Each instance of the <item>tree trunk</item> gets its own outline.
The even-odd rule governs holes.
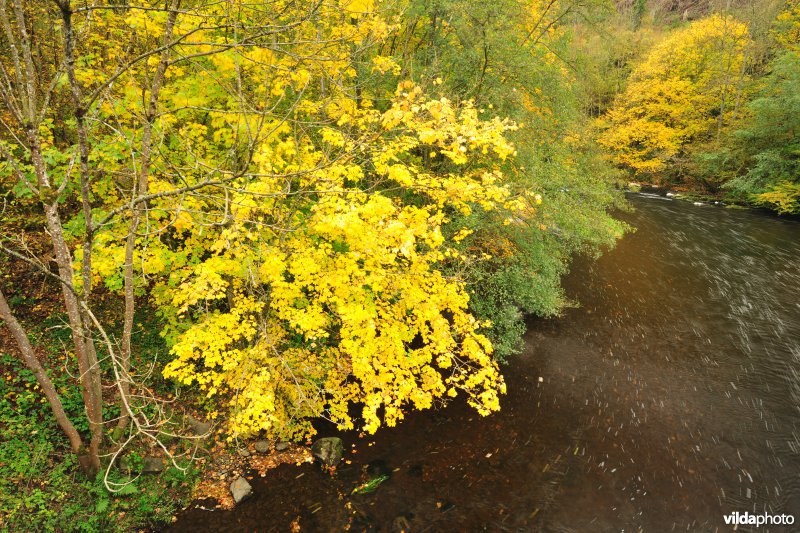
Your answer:
[[[40,197],[44,209],[47,229],[50,237],[59,271],[58,276],[61,282],[63,298],[71,329],[75,352],[79,367],[82,391],[91,433],[89,449],[90,470],[100,470],[99,451],[103,436],[102,391],[100,369],[96,354],[87,341],[89,334],[85,327],[79,300],[72,283],[74,273],[71,254],[63,233],[63,227],[58,209],[58,197],[49,182],[37,132],[29,130],[27,137],[40,191]]]
[[[63,27],[65,66],[73,102],[78,137],[81,201],[86,231],[83,241],[82,276],[83,289],[77,297],[82,299],[84,306],[79,306],[82,323],[86,326],[90,321],[85,311],[88,307],[92,288],[91,272],[92,268],[92,250],[95,227],[93,221],[90,198],[90,175],[88,163],[90,151],[85,119],[86,110],[83,106],[82,92],[76,77],[74,52],[75,44],[72,22],[72,11],[69,2],[58,3],[61,10]],[[96,386],[95,392],[100,400],[100,423],[102,423],[102,394],[100,370],[97,361],[96,347],[92,337],[88,334],[84,339],[87,356]],[[102,438],[102,427],[98,433],[92,432],[92,442],[99,448]]]
[[[149,178],[152,161],[152,136],[160,91],[169,61],[170,48],[168,46],[161,54],[160,60],[152,79],[150,96],[143,126],[140,169],[133,186],[131,198],[132,216],[126,241],[124,272],[123,276],[125,305],[120,363],[121,371],[120,395],[127,397],[130,392],[130,364],[132,349],[131,344],[135,310],[134,275],[133,265],[137,232],[142,219],[147,216],[147,202],[133,202],[139,196],[147,195],[149,188]],[[163,41],[165,45],[172,40],[173,30],[177,17],[178,3],[173,2],[173,9],[169,14],[164,32]],[[121,399],[121,415],[114,435],[119,437],[129,422],[129,417],[124,399]]]
[[[37,62],[34,56],[35,43],[29,30],[23,2],[12,2],[12,8],[14,13],[15,31],[4,0],[0,0],[0,19],[15,69],[16,83],[5,83],[7,90],[2,92],[5,102],[19,102],[20,106],[15,106],[18,120],[23,127],[35,173],[40,201],[44,209],[46,224],[58,267],[58,276],[71,329],[75,352],[81,374],[79,378],[91,432],[91,437],[85,469],[91,475],[100,469],[99,450],[103,435],[102,392],[100,370],[94,348],[86,328],[79,298],[74,289],[73,280],[72,256],[65,239],[59,211],[59,196],[61,191],[51,183],[43,153],[38,128],[43,115],[41,106],[46,106],[49,100],[39,92]]]
[[[51,380],[36,357],[28,336],[23,327],[16,319],[11,310],[1,289],[0,290],[0,318],[5,321],[15,340],[23,362],[33,374],[46,397],[57,422],[66,435],[73,451],[78,457],[79,462],[84,470],[92,475],[95,473],[90,456],[87,453],[80,435],[66,414],[57,392]]]

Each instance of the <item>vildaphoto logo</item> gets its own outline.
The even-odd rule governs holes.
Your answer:
[[[734,512],[724,516],[725,525],[754,525],[758,527],[762,525],[790,525],[794,524],[795,520],[793,515],[781,514],[772,515],[767,513],[759,514],[754,514],[747,512],[742,513],[738,512]]]

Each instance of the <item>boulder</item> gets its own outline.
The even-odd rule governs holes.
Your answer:
[[[196,435],[201,436],[208,436],[211,431],[211,424],[206,422],[201,421],[196,419],[190,415],[187,415],[185,418],[186,423],[192,430]]]
[[[162,472],[165,468],[165,462],[163,458],[159,457],[151,457],[150,456],[142,458],[141,468],[140,472],[144,474]],[[118,462],[118,467],[121,472],[125,474],[132,474],[137,473],[138,469],[134,468],[130,461],[127,457],[121,457]]]
[[[235,481],[231,483],[230,488],[231,493],[233,497],[235,503],[237,504],[244,500],[252,495],[252,487],[245,478],[240,476]]]
[[[261,440],[254,443],[254,447],[255,451],[259,453],[264,454],[268,453],[270,449],[270,443],[264,440]]]
[[[334,467],[338,465],[342,458],[343,454],[343,447],[342,440],[337,437],[327,437],[319,439],[312,444],[311,451],[314,456],[325,466],[330,467]]]
[[[163,458],[159,457],[145,457],[143,460],[142,473],[157,473],[163,471],[165,467],[165,463]]]
[[[290,445],[290,443],[286,442],[277,442],[275,446],[275,450],[279,452],[285,451],[285,450],[289,449]]]

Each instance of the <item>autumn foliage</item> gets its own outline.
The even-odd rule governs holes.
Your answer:
[[[423,409],[460,394],[483,416],[498,409],[505,388],[489,337],[493,324],[472,311],[467,274],[500,253],[506,259],[514,255],[513,246],[499,251],[488,235],[511,224],[533,236],[547,228],[534,220],[543,197],[537,189],[514,184],[516,148],[510,138],[519,126],[468,98],[447,94],[440,78],[419,83],[403,73],[405,57],[384,50],[403,28],[403,6],[372,1],[273,2],[267,11],[246,3],[182,2],[162,8],[133,5],[110,7],[38,3],[2,12],[9,26],[5,45],[17,47],[4,71],[32,81],[30,95],[14,83],[6,88],[8,134],[1,143],[9,162],[1,171],[24,203],[47,189],[53,231],[64,225],[61,282],[67,298],[75,300],[73,323],[99,339],[85,347],[87,365],[98,348],[111,366],[85,386],[98,388],[109,378],[119,396],[121,414],[112,441],[139,433],[156,440],[163,422],[150,416],[152,395],[144,395],[133,360],[134,311],[143,304],[154,307],[171,357],[162,374],[196,391],[230,438],[264,433],[272,437],[297,438],[310,435],[312,418],[325,417],[343,427],[373,431],[401,420],[408,409]],[[117,298],[124,313],[119,338],[91,315],[94,296],[99,289]],[[24,30],[26,23],[57,44],[51,56]],[[99,448],[106,423],[95,409],[93,441]],[[470,241],[476,219],[481,221],[481,240]],[[47,180],[62,184],[57,192]],[[2,241],[13,249],[14,237]]]
[[[268,177],[274,158],[257,156],[260,178],[250,179],[230,194],[229,223],[204,233],[202,246],[184,267],[170,269],[166,283],[154,289],[177,331],[172,350],[176,358],[164,372],[186,383],[197,383],[209,395],[223,395],[230,404],[232,433],[248,435],[263,430],[289,438],[309,427],[287,423],[324,413],[343,427],[353,427],[348,406],[363,403],[360,427],[372,432],[382,424],[394,425],[408,407],[428,408],[439,398],[464,392],[482,415],[497,409],[504,387],[487,338],[476,330],[481,326],[468,311],[468,296],[460,279],[443,276],[439,264],[482,259],[460,257],[443,233],[448,211],[495,210],[513,214],[536,202],[533,198],[513,198],[505,185],[501,164],[515,150],[502,135],[514,125],[497,119],[482,119],[469,103],[455,104],[445,99],[428,99],[419,87],[407,81],[399,86],[386,112],[342,99],[330,120],[349,124],[348,137],[333,127],[324,128],[319,139],[292,137],[292,162],[303,174],[297,185],[302,194],[286,199],[285,179]],[[279,134],[259,147],[255,153],[276,152],[284,141]],[[320,168],[318,156],[328,150],[344,154],[334,163]],[[417,154],[424,152],[437,163],[426,165]]]
[[[600,121],[599,142],[612,152],[615,162],[639,175],[652,176],[682,162],[688,145],[708,138],[729,123],[736,111],[736,89],[746,75],[745,54],[750,42],[748,29],[745,25],[729,16],[714,14],[674,32],[653,47],[647,56],[632,72],[627,89],[619,95],[616,103]]]

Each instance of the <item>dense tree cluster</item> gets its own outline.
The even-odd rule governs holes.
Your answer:
[[[590,20],[598,6],[580,2],[503,0],[495,3],[346,0],[271,1],[266,3],[185,1],[126,3],[0,0],[2,94],[0,190],[15,211],[40,215],[58,268],[53,271],[25,247],[25,235],[3,230],[0,239],[5,261],[28,261],[43,268],[58,286],[73,335],[69,353],[77,360],[89,427],[88,435],[61,407],[59,393],[38,361],[24,323],[4,297],[15,288],[2,286],[0,313],[87,472],[97,471],[138,437],[159,443],[170,420],[161,395],[148,386],[149,367],[139,368],[134,335],[137,308],[157,314],[170,361],[157,371],[191,392],[230,437],[261,435],[295,439],[313,433],[310,421],[318,417],[369,431],[398,422],[409,409],[423,409],[461,394],[483,415],[498,409],[504,385],[499,362],[519,351],[525,313],[554,314],[565,304],[559,282],[573,253],[611,245],[625,229],[606,212],[619,203],[611,172],[587,134],[566,56],[571,37],[567,21]],[[121,416],[108,420],[105,391],[112,390]],[[100,300],[118,310],[110,319],[96,311]]]
[[[748,9],[744,6],[728,6],[725,13],[711,13],[672,30],[649,26],[634,33],[647,35],[652,44],[636,54],[625,56],[630,47],[617,51],[616,58],[631,66],[624,90],[620,90],[598,122],[600,143],[611,151],[613,160],[641,180],[662,184],[682,184],[707,192],[720,193],[740,202],[763,205],[782,213],[800,213],[800,172],[798,110],[800,99],[798,40],[800,24],[800,8],[795,0],[784,3],[765,2],[756,9]]]

